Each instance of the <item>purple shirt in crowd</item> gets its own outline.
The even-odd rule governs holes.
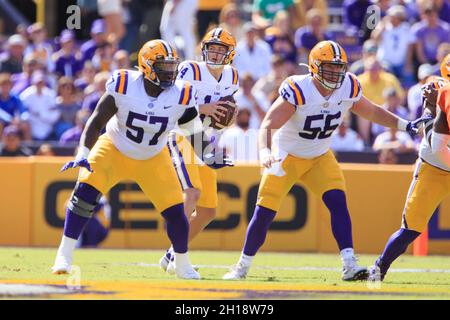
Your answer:
[[[96,91],[92,93],[84,98],[82,106],[82,109],[86,109],[90,111],[92,113],[101,97],[100,93],[99,93]]]
[[[369,0],[345,0],[343,4],[344,13],[344,17],[343,17],[345,25],[349,26],[353,26],[360,29],[364,21],[366,15],[367,9],[369,6],[373,5],[373,2]]]
[[[74,55],[73,54],[68,56],[61,55],[55,62],[55,72],[63,76],[74,78],[81,69],[81,65],[80,61],[76,59]]]
[[[297,63],[297,51],[295,45],[293,41],[290,37],[284,36],[271,35],[265,37],[265,41],[271,46],[272,52],[274,54],[280,55],[284,60],[289,61],[293,63]]]
[[[63,133],[60,139],[60,142],[63,144],[73,142],[79,142],[82,132],[82,128],[76,126],[69,129]]]
[[[92,59],[94,55],[97,48],[97,46],[96,42],[92,39],[87,41],[80,47],[82,48],[80,48],[82,55],[82,63],[84,64],[85,61],[90,60]]]
[[[320,41],[313,33],[310,26],[305,26],[298,29],[295,34],[295,45],[298,49],[302,47],[307,49],[310,50]],[[326,32],[324,34],[324,39],[322,40],[332,40],[332,36],[330,33]]]
[[[439,13],[439,18],[444,21],[448,23],[450,23],[450,5],[449,0],[444,0],[444,1]]]
[[[433,64],[437,62],[436,59],[437,50],[439,45],[444,42],[450,42],[450,25],[447,23],[441,20],[436,28],[431,28],[423,21],[418,22],[412,26],[411,31],[414,36],[416,41],[421,43],[423,47],[424,53],[428,63]]]

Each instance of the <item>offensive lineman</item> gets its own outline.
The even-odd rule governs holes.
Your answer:
[[[181,63],[179,69],[178,79],[187,80],[194,85],[197,91],[197,100],[201,117],[203,121],[203,131],[217,142],[219,133],[214,129],[210,127],[211,119],[219,120],[219,116],[227,110],[217,102],[220,98],[233,95],[239,89],[239,82],[237,70],[231,66],[235,53],[236,40],[228,31],[222,28],[214,28],[206,34],[201,43],[203,62],[189,61]],[[185,211],[190,223],[189,241],[196,237],[215,217],[218,202],[216,169],[226,166],[233,166],[232,161],[227,158],[222,165],[206,166],[201,160],[194,156],[197,152],[193,151],[191,145],[181,135],[170,134],[168,144],[178,176],[185,195]],[[167,271],[170,262],[173,258],[173,248],[170,248],[160,260],[160,265],[163,270]],[[229,100],[227,103],[234,106]]]
[[[314,193],[321,198],[330,211],[332,231],[338,245],[343,265],[342,280],[349,281],[367,279],[368,269],[358,266],[354,254],[350,216],[347,207],[343,174],[330,148],[331,136],[333,132],[341,123],[345,112],[349,110],[358,115],[387,127],[394,127],[404,131],[415,131],[415,123],[409,123],[366,99],[362,94],[361,88],[356,76],[347,72],[347,56],[342,47],[333,41],[321,41],[311,51],[309,57],[309,66],[310,74],[291,76],[284,81],[279,89],[280,96],[271,107],[262,123],[259,137],[260,163],[266,168],[260,184],[256,208],[248,227],[244,246],[239,262],[222,278],[228,280],[245,279],[253,258],[264,242],[270,225],[279,209],[283,199],[295,183],[300,180]],[[274,135],[272,144],[272,131],[277,131]]]
[[[126,70],[116,70],[106,84],[106,91],[86,125],[80,140],[80,147],[75,160],[67,163],[62,169],[81,167],[77,183],[67,207],[64,234],[52,269],[54,274],[64,274],[70,271],[74,248],[82,230],[88,221],[102,194],[106,194],[119,181],[129,179],[136,181],[149,199],[165,219],[167,226],[167,233],[174,247],[174,268],[178,277],[186,279],[200,279],[200,275],[193,269],[188,257],[188,242],[189,224],[183,210],[183,195],[166,146],[168,132],[176,125],[190,133],[201,130],[195,98],[195,89],[188,81],[175,81],[179,60],[173,47],[163,40],[153,40],[144,44],[139,52],[138,61],[138,71]],[[99,137],[101,131],[106,125],[106,133]]]
[[[369,281],[383,281],[388,270],[391,265],[421,233],[427,229],[428,221],[438,206],[450,192],[450,162],[448,145],[450,140],[450,133],[448,123],[450,100],[450,54],[444,58],[441,64],[441,78],[433,81],[423,88],[425,110],[424,115],[429,115],[429,119],[424,124],[424,136],[420,145],[419,155],[413,177],[414,177],[409,189],[407,198],[402,217],[402,227],[390,237],[382,254],[369,271]],[[439,92],[436,102],[437,89]]]

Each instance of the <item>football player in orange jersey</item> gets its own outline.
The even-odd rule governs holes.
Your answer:
[[[443,199],[450,194],[450,162],[448,144],[450,137],[447,120],[450,109],[450,69],[450,54],[441,63],[441,77],[433,80],[423,87],[424,115],[430,115],[430,119],[424,122],[424,136],[420,144],[419,155],[402,216],[402,227],[390,237],[383,252],[369,271],[369,282],[383,281],[391,265],[421,233],[427,230],[428,222],[434,212]]]
[[[437,98],[437,116],[433,126],[432,145],[433,150],[442,162],[443,162],[450,166],[450,151],[448,147],[450,140],[450,84],[438,90],[439,92]],[[441,76],[447,79],[450,79],[450,53],[444,59],[441,65]]]

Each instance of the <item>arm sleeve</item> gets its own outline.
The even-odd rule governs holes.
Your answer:
[[[194,107],[189,107],[178,121],[178,125],[182,125],[189,122],[195,118],[196,116],[197,118],[198,113],[197,109]]]

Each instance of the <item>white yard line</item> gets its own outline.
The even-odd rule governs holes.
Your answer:
[[[255,269],[266,270],[283,270],[306,271],[331,271],[340,272],[341,270],[340,268],[320,267],[313,267],[309,266],[301,267],[294,267],[272,266],[258,266],[256,265],[251,267]],[[394,268],[389,270],[390,272],[407,273],[450,273],[450,269],[431,269],[409,268]],[[224,269],[229,269],[230,265],[201,265],[194,265],[199,268]],[[117,265],[137,266],[144,267],[155,267],[159,268],[159,264],[152,264],[140,262],[141,263],[121,264],[114,264]]]

